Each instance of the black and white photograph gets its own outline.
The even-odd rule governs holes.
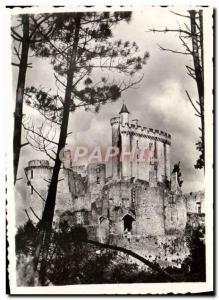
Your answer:
[[[11,294],[92,294],[178,294],[213,292],[213,72],[213,9],[209,7],[161,7],[157,6],[137,7],[82,7],[18,8],[10,9],[10,26],[8,34],[8,54],[10,58],[9,96],[11,105],[8,129],[7,206],[8,264],[9,283]]]

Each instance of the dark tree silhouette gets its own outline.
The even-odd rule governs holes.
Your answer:
[[[13,142],[14,164],[14,183],[16,183],[19,160],[21,148],[29,143],[21,143],[22,128],[23,110],[23,102],[25,86],[27,70],[28,67],[32,68],[31,63],[27,63],[31,52],[32,56],[34,51],[31,51],[31,48],[35,48],[38,43],[43,41],[45,39],[38,36],[38,31],[37,29],[40,24],[45,23],[45,20],[49,17],[46,15],[42,15],[38,17],[34,17],[30,18],[29,14],[23,14],[18,16],[14,26],[11,27],[11,34],[13,41],[13,55],[15,56],[15,60],[12,65],[19,68],[18,74],[16,94],[15,108],[14,117],[14,131]],[[44,34],[48,37],[53,28],[44,28]]]
[[[61,163],[59,156],[60,151],[65,147],[66,143],[69,115],[69,113],[79,107],[83,106],[87,109],[94,108],[97,112],[101,104],[111,101],[115,101],[120,97],[121,92],[138,83],[143,78],[134,79],[135,73],[142,69],[142,65],[145,64],[149,56],[148,51],[142,57],[137,54],[138,46],[134,43],[120,41],[115,41],[111,39],[113,26],[123,21],[129,22],[132,14],[128,12],[102,13],[82,13],[52,14],[50,18],[46,21],[49,28],[51,22],[54,26],[53,34],[48,38],[40,27],[44,28],[44,24],[38,25],[38,32],[42,33],[43,42],[36,44],[35,51],[37,55],[50,58],[55,72],[54,74],[59,93],[54,95],[41,89],[31,87],[26,89],[27,100],[26,103],[35,108],[48,120],[59,126],[60,130],[57,142],[49,141],[56,145],[56,149],[53,153],[54,166],[40,226],[39,245],[36,251],[36,265],[42,244],[46,262],[46,250],[48,246],[52,225],[56,198],[58,179]],[[94,82],[91,78],[96,69],[104,75],[98,80]],[[109,78],[109,73],[123,75],[123,77],[120,81],[115,81],[115,78]],[[37,134],[32,127],[33,134]],[[44,262],[41,267],[45,268]],[[108,78],[105,77],[107,71]],[[41,136],[44,139],[43,133]]]

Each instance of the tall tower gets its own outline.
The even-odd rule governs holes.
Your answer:
[[[131,154],[131,143],[130,139],[129,122],[129,112],[125,104],[123,102],[123,105],[119,114],[120,114],[120,123],[121,143],[121,155],[122,159],[121,164],[121,178],[125,179],[126,178],[130,178],[131,176],[131,163],[130,158]]]
[[[112,145],[113,147],[117,147],[119,150],[119,154],[115,157],[113,157],[112,162],[112,175],[113,179],[131,178],[131,167],[130,156],[131,155],[127,154],[131,152],[131,144],[129,128],[129,112],[125,104],[124,103],[119,113],[121,117],[116,117],[111,119],[112,133]],[[122,161],[121,159],[122,156]]]

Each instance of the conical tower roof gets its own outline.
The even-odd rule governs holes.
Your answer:
[[[119,114],[124,113],[129,113],[129,112],[125,104],[123,102],[123,105],[120,112],[119,113]]]

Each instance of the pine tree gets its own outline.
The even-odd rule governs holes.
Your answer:
[[[38,43],[35,51],[41,56],[50,58],[55,72],[54,74],[57,84],[63,90],[62,94],[52,94],[43,90],[32,87],[26,89],[27,99],[27,104],[35,108],[48,120],[60,126],[59,138],[56,144],[57,148],[55,152],[53,171],[49,187],[41,222],[40,231],[39,246],[36,252],[37,257],[44,240],[43,250],[48,248],[49,239],[51,232],[55,206],[59,172],[61,165],[59,154],[66,144],[69,115],[70,112],[75,111],[77,107],[83,106],[87,109],[93,108],[97,112],[101,105],[110,101],[115,101],[121,96],[121,92],[138,83],[141,79],[135,80],[134,75],[142,69],[143,64],[145,64],[149,56],[148,51],[142,57],[137,54],[138,47],[135,42],[131,43],[128,41],[116,41],[112,39],[113,26],[121,22],[129,22],[131,17],[130,12],[101,13],[92,12],[88,13],[76,13],[52,14],[48,22],[55,24],[53,34],[48,38],[47,42]],[[115,72],[125,75],[128,80],[123,79],[115,82],[115,78],[108,78],[103,75],[101,79],[94,82],[95,75],[102,74],[107,74]],[[42,264],[41,273],[44,273],[45,264]],[[38,30],[41,32],[43,38],[46,38],[39,26]],[[46,250],[42,251],[46,254]]]

